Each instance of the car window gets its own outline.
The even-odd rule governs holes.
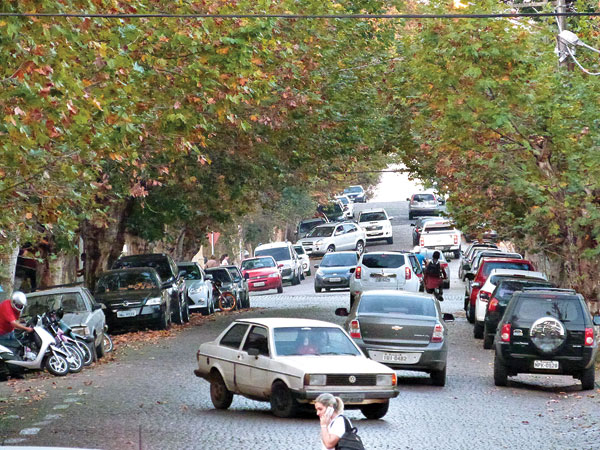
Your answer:
[[[227,269],[229,272],[234,281],[237,282],[241,280],[241,276],[236,267],[228,267]]]
[[[311,220],[313,221],[301,222],[299,226],[299,231],[303,233],[305,233],[311,230],[315,227],[323,223],[323,220]]]
[[[97,283],[95,292],[98,293],[125,291],[142,290],[157,289],[159,286],[159,281],[152,272],[124,271],[120,271],[116,273],[109,273],[101,276]]]
[[[233,281],[228,269],[215,268],[213,269],[208,269],[205,273],[212,275],[213,279],[222,283],[230,283]]]
[[[294,249],[298,255],[302,255],[306,253],[305,252],[302,246],[294,246]]]
[[[195,265],[178,265],[180,275],[186,280],[201,280],[202,276],[199,267]]]
[[[542,317],[547,316],[554,317],[562,322],[583,323],[584,317],[580,302],[577,298],[554,298],[557,296],[541,297],[523,296],[515,307],[513,313],[519,320],[528,321],[534,321]]]
[[[555,286],[552,283],[543,281],[523,281],[503,280],[499,280],[497,287],[492,295],[501,303],[506,305],[511,298],[514,292],[522,290],[527,287],[551,287]]]
[[[417,274],[421,274],[422,272],[422,268],[420,263],[415,255],[409,255],[409,260],[411,264],[413,271]]]
[[[50,310],[56,310],[62,307],[65,313],[69,313],[88,312],[85,301],[79,292],[71,292],[69,293],[60,293],[30,297],[27,298],[27,305],[21,315],[23,317],[31,317],[42,314]]]
[[[363,188],[362,188],[359,186],[353,186],[351,187],[345,188],[343,192],[346,194],[347,193],[359,193],[363,192]]]
[[[425,232],[433,232],[448,231],[452,231],[456,229],[451,225],[443,225],[431,224],[425,223],[423,230]]]
[[[257,348],[260,355],[269,356],[268,335],[267,329],[263,327],[257,326],[253,326],[246,339],[244,345],[243,350],[246,351],[251,348]]]
[[[364,254],[361,264],[369,268],[399,268],[405,264],[405,260],[404,255],[398,254]]]
[[[236,324],[220,339],[220,345],[236,349],[240,347],[243,338],[248,328],[249,324]]]
[[[320,267],[341,267],[356,266],[358,260],[358,256],[354,253],[326,253],[323,258],[321,262]]]
[[[333,355],[361,355],[349,337],[340,328],[316,327],[285,327],[285,328],[274,328],[274,344],[277,355],[281,356],[304,355],[310,354],[315,355],[320,355],[324,354]]]
[[[349,201],[347,197],[342,197],[338,198],[338,199],[341,203],[345,205],[349,204]]]
[[[308,233],[307,237],[328,237],[332,235],[335,228],[336,227],[330,226],[324,226],[320,227],[317,227],[312,230]]]
[[[523,262],[524,263],[508,262],[486,262],[482,269],[483,270],[483,274],[486,278],[493,269],[502,269],[523,270],[528,271],[532,270],[531,266],[527,263]]]
[[[255,256],[271,256],[277,261],[281,261],[288,260],[292,259],[289,248],[287,247],[275,247],[273,248],[268,248],[255,251]]]
[[[352,224],[344,224],[344,232],[347,233],[352,233],[357,231],[357,227]]]
[[[361,213],[359,217],[359,222],[379,221],[383,220],[387,220],[386,214],[383,212],[370,212],[368,213]]]
[[[432,299],[424,299],[420,297],[409,298],[405,297],[380,297],[371,295],[361,297],[358,309],[358,315],[366,313],[373,314],[400,315],[413,315],[433,317],[437,315],[436,309]]]
[[[273,258],[269,256],[270,257],[257,258],[249,259],[242,262],[241,266],[243,270],[250,270],[264,268],[272,267],[276,267],[276,264]]]

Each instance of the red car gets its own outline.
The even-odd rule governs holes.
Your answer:
[[[241,267],[242,274],[248,283],[249,291],[261,291],[273,289],[277,289],[278,294],[283,292],[281,272],[275,260],[272,256],[261,256],[242,260]]]
[[[481,288],[485,283],[490,272],[494,269],[509,269],[535,271],[534,265],[528,260],[497,257],[485,257],[479,266],[478,272],[474,275],[473,273],[469,273],[465,276],[470,279],[465,296],[465,308],[469,322],[473,323],[475,316],[475,306],[477,297]]]

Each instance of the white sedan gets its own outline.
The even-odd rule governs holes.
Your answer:
[[[330,393],[343,399],[346,409],[359,409],[367,418],[378,419],[386,415],[389,405],[389,399],[397,396],[395,371],[367,358],[360,349],[340,326],[327,322],[303,319],[279,318],[237,319],[213,341],[201,344],[197,353],[198,368],[193,373],[210,382],[210,394],[213,405],[218,409],[228,409],[235,393],[258,401],[270,401],[272,413],[280,417],[289,417],[294,415],[302,405],[310,406],[321,393]]]

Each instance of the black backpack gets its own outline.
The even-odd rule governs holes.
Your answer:
[[[342,415],[345,425],[345,432],[340,438],[336,446],[336,450],[365,450],[365,448],[360,437],[358,436],[356,427],[352,427],[349,421],[346,417]]]
[[[430,276],[437,277],[441,276],[441,266],[439,260],[436,264],[432,261],[430,261],[427,265],[425,269],[425,273]]]

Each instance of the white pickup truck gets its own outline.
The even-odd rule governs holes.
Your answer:
[[[438,250],[444,252],[452,252],[455,259],[460,257],[461,237],[461,232],[455,228],[448,220],[437,220],[425,222],[422,230],[419,243],[421,248],[428,248]]]

